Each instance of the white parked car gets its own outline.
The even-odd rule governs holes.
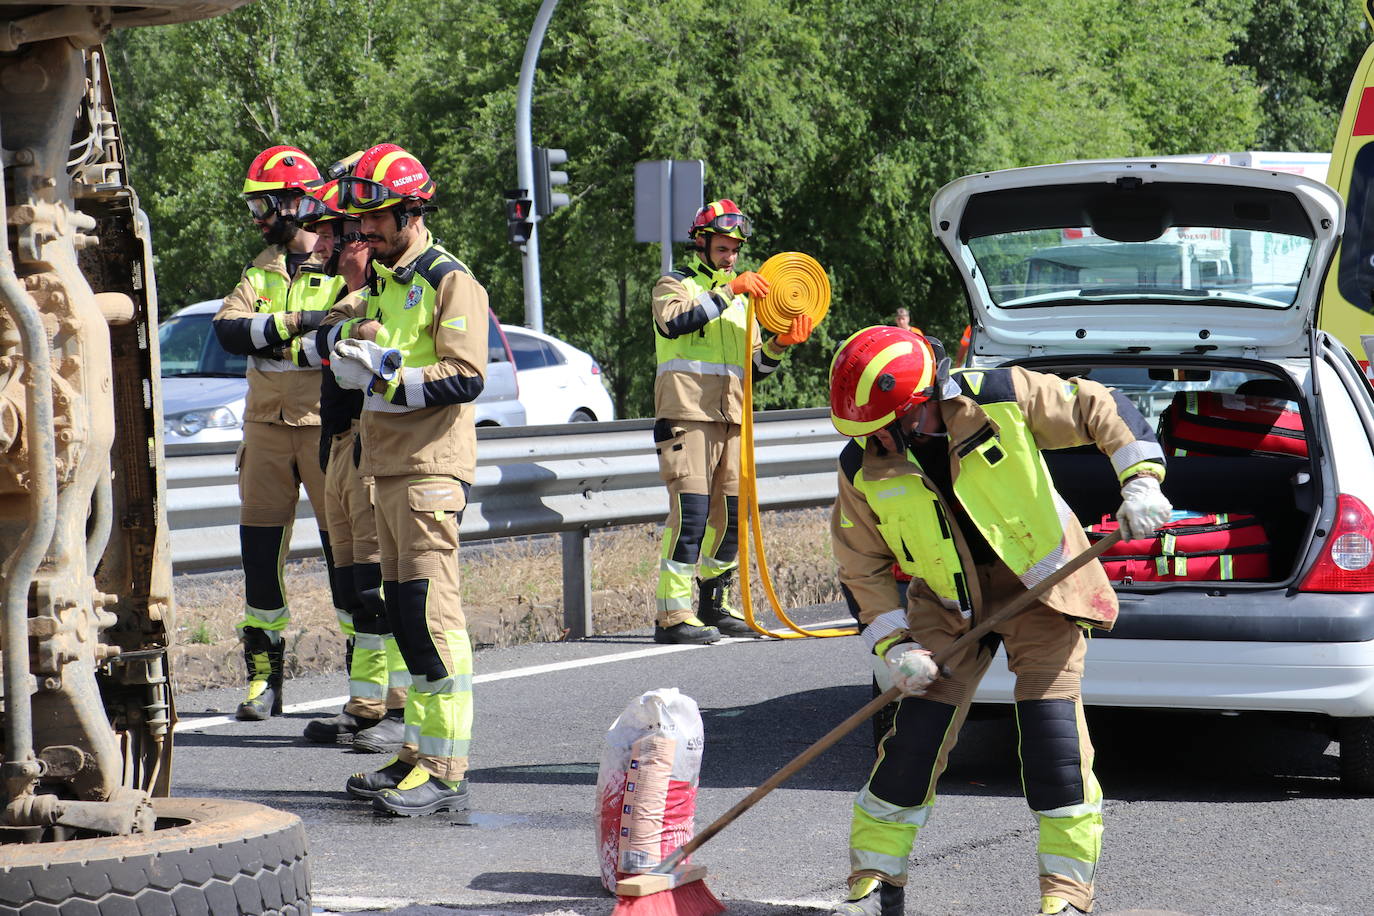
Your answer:
[[[180,444],[237,441],[242,439],[242,423],[247,390],[245,357],[233,355],[223,349],[213,331],[212,319],[223,301],[218,299],[188,305],[162,321],[159,330],[161,356],[165,443]],[[497,321],[489,322],[489,349],[486,384],[475,404],[477,426],[517,426],[525,424],[524,408],[519,399],[514,363]]]
[[[520,400],[525,405],[528,424],[556,424],[590,421],[610,421],[615,419],[613,403],[603,383],[599,364],[592,356],[554,337],[519,326],[501,325],[514,357],[520,384]]]
[[[1169,456],[1164,491],[1177,510],[1257,518],[1262,546],[1218,548],[1230,558],[1151,557],[1119,580],[1120,619],[1112,633],[1092,639],[1084,685],[1084,701],[1097,705],[1306,715],[1329,728],[1340,744],[1340,775],[1347,790],[1374,794],[1374,398],[1356,359],[1338,340],[1315,328],[1317,308],[1343,225],[1343,200],[1325,184],[1277,171],[1165,161],[1117,160],[1025,168],[968,176],[943,187],[931,202],[932,227],[964,282],[972,315],[971,367],[1017,366],[1104,381],[1160,423],[1160,438]],[[1085,525],[1100,520],[1120,503],[1117,482],[1107,459],[1094,449],[1045,453],[1057,487]],[[1010,703],[1012,680],[1002,666],[994,664],[977,697],[983,701]],[[1237,416],[1255,419],[1249,430],[1231,424]],[[1264,432],[1277,416],[1288,429]]]

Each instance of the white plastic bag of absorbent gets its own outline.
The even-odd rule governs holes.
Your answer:
[[[628,704],[606,733],[598,777],[598,813],[597,836],[602,884],[613,893],[617,878],[649,871],[693,836],[694,811],[704,742],[703,726],[697,703],[674,688],[662,688],[645,693]]]

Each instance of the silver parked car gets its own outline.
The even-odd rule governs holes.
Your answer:
[[[1148,555],[1120,561],[1115,576],[1122,609],[1114,631],[1094,639],[1084,682],[1084,701],[1095,705],[1303,715],[1328,728],[1340,744],[1340,776],[1348,791],[1374,794],[1374,395],[1356,359],[1338,340],[1317,329],[1316,312],[1343,224],[1343,200],[1323,183],[1276,171],[1167,161],[1122,160],[1072,163],[985,173],[958,179],[931,200],[931,223],[965,286],[973,325],[969,366],[1015,366],[1104,381],[1157,421],[1169,464],[1163,488],[1181,517],[1246,523],[1246,540],[1194,541],[1190,551],[1164,536]],[[1045,453],[1058,490],[1085,525],[1100,522],[1119,503],[1118,484],[1107,459],[1092,449]],[[977,695],[983,701],[1010,703],[1012,680],[995,665]]]

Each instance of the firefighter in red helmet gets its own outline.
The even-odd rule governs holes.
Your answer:
[[[340,626],[353,645],[348,661],[349,697],[340,713],[311,720],[304,729],[305,739],[319,743],[350,743],[355,752],[396,753],[403,743],[403,707],[409,679],[385,616],[378,538],[370,491],[372,482],[360,476],[354,457],[358,421],[364,397],[360,391],[342,389],[328,370],[321,373],[320,408],[320,465],[325,473],[324,507],[334,561],[330,587]],[[343,212],[337,177],[310,191],[297,207],[298,220],[317,237],[315,253],[325,261],[325,272],[334,278],[338,298],[365,287],[370,256],[357,219]],[[329,168],[331,173],[348,170],[348,159]]]
[[[998,640],[989,639],[950,661],[948,677],[939,677],[930,657],[1017,594],[1036,584],[1089,546],[1083,528],[1054,487],[1039,451],[1094,444],[1107,458],[1122,484],[1123,501],[1117,516],[1128,537],[1142,537],[1169,520],[1171,507],[1160,491],[1165,459],[1151,427],[1127,399],[1095,382],[1014,368],[951,370],[938,341],[895,326],[859,330],[841,345],[831,365],[831,414],[836,429],[850,438],[839,458],[838,495],[832,515],[832,541],[845,597],[862,625],[861,641],[882,688],[897,686],[904,692],[868,780],[855,799],[851,825],[849,895],[831,910],[843,916],[901,916],[910,851],[933,805],[937,782]],[[1100,563],[1093,562],[1049,590],[1038,604],[996,628],[1016,680],[1014,693],[1025,798],[1039,820],[1040,914],[1088,912],[1102,835],[1102,792],[1092,772],[1093,751],[1083,716],[1080,688],[1089,627],[1110,628],[1116,617],[1116,596]],[[892,563],[911,576],[905,606],[900,606]]]
[[[260,720],[280,713],[282,705],[283,653],[282,633],[290,620],[282,582],[282,562],[289,545],[300,484],[304,485],[320,524],[324,556],[332,574],[332,556],[322,511],[324,476],[318,464],[320,367],[314,346],[301,343],[318,326],[338,291],[319,258],[311,255],[317,238],[301,226],[297,210],[307,190],[318,183],[321,175],[312,160],[296,146],[275,146],[261,152],[250,164],[242,191],[247,207],[267,246],[248,266],[212,321],[218,339],[228,352],[247,356],[248,391],[243,421],[244,437],[238,468],[241,499],[240,536],[245,585],[245,615],[239,626],[248,672],[248,693],[236,711],[239,719]]]
[[[483,390],[487,362],[489,313],[487,293],[461,261],[435,242],[424,222],[430,210],[437,185],[419,159],[394,143],[368,148],[339,183],[343,211],[357,218],[371,252],[372,281],[368,289],[344,299],[331,312],[317,339],[340,386],[362,391],[360,474],[372,477],[385,613],[411,677],[404,710],[403,744],[398,755],[375,772],[354,774],[346,780],[346,792],[369,801],[378,812],[409,816],[464,810],[469,806],[468,757],[473,717],[472,652],[460,601],[458,557],[459,527],[475,473],[476,447],[473,401]]]
[[[754,636],[754,632],[729,602],[729,585],[737,564],[737,514],[745,360],[752,360],[754,376],[767,376],[778,367],[787,347],[807,340],[813,327],[809,316],[797,316],[788,331],[764,342],[757,324],[746,328],[747,296],[767,296],[769,284],[755,271],[735,271],[741,247],[752,232],[751,222],[730,199],[711,201],[696,214],[689,232],[695,246],[684,268],[660,278],[652,299],[657,357],[654,440],[669,500],[656,594],[655,641],[663,643],[712,643],[725,636]],[[692,610],[693,575],[697,575],[698,606]]]

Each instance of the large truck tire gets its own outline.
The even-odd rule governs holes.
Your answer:
[[[299,817],[256,804],[231,800],[183,798],[154,798],[158,829],[151,833],[58,842],[0,846],[0,916],[278,916],[311,916],[311,901],[306,839]]]

